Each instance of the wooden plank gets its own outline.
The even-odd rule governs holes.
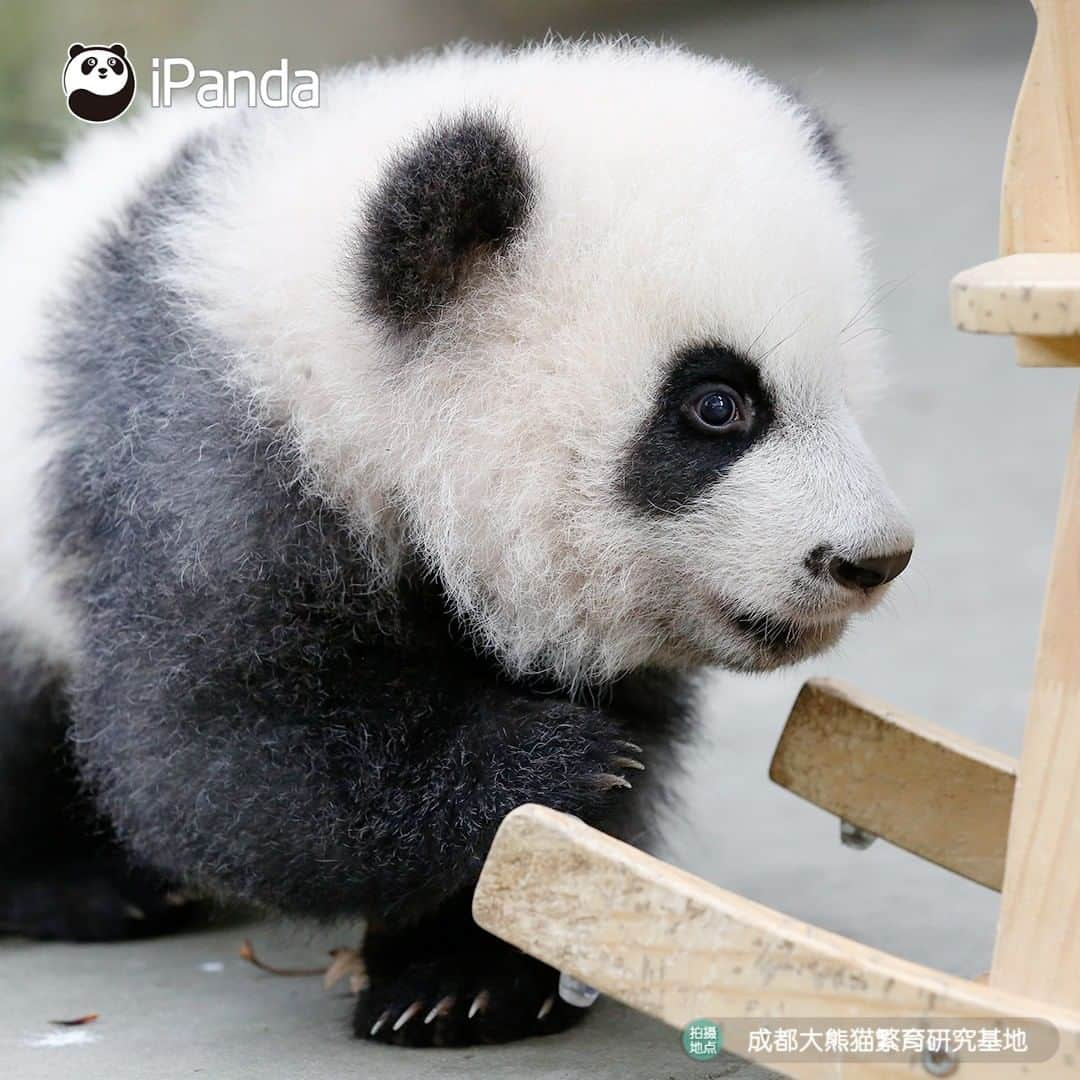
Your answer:
[[[961,330],[978,333],[1033,335],[1053,339],[1080,334],[1080,254],[1015,254],[985,263],[957,274],[950,285],[950,310],[954,324]],[[1075,353],[1046,350],[1046,363],[1055,366],[1073,364]]]
[[[1080,935],[1077,931],[1080,908],[1080,399],[1078,402],[1048,580],[1031,705],[1026,728],[1011,822],[1001,911],[991,983],[1072,1008],[1080,1007]]]
[[[1016,766],[1014,759],[905,713],[838,682],[816,678],[805,683],[794,704],[770,766],[770,779],[823,809],[914,854],[994,889],[1001,890]]]
[[[1033,0],[1038,20],[1035,39],[1013,117],[1007,148],[1002,184],[1000,254],[1079,252],[1080,248],[1080,5],[1073,0]],[[1017,338],[1018,361],[1023,366],[1070,366],[1080,363],[1080,341],[1066,337],[1049,342],[1044,338],[1024,336]]]
[[[809,925],[703,881],[551,809],[531,805],[518,808],[501,824],[476,890],[473,911],[479,925],[550,964],[678,1030],[697,1018],[805,1017],[846,1019],[900,1017],[929,1021],[951,1018],[1041,1017],[1056,1025],[1062,1036],[1053,1060],[1031,1068],[1041,1077],[1076,1076],[1080,1068],[1080,1015],[922,967]],[[918,1062],[782,1065],[792,1077],[910,1077]],[[975,1076],[977,1067],[961,1066],[961,1076]],[[994,1065],[987,1073],[1000,1077],[1002,1065]]]

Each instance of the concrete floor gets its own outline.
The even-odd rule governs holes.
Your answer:
[[[323,964],[328,946],[347,942],[347,934],[313,935],[280,927],[240,925],[156,942],[87,947],[10,944],[0,952],[3,1016],[0,1020],[0,1075],[7,1080],[249,1080],[337,1080],[477,1080],[569,1080],[585,1076],[602,1080],[772,1076],[727,1057],[710,1066],[695,1066],[682,1053],[677,1034],[612,1002],[598,1003],[595,1019],[569,1034],[507,1046],[447,1051],[412,1051],[354,1042],[345,1035],[352,1000],[344,990],[324,992],[318,978],[285,978],[260,973],[235,955],[240,940],[250,934],[261,957],[274,963],[307,966]],[[57,1028],[47,1021],[84,1015],[96,1010],[100,1019],[81,1028]]]
[[[827,673],[1010,753],[1018,751],[1076,373],[1015,369],[1008,342],[953,333],[946,318],[946,284],[953,271],[994,256],[1001,154],[1032,31],[1031,11],[1023,0],[891,0],[873,4],[820,0],[814,3],[728,7],[679,22],[632,27],[746,60],[799,89],[837,122],[852,165],[854,196],[874,238],[884,298],[865,326],[885,330],[896,375],[869,434],[918,526],[917,556],[886,609],[856,629],[838,652],[805,668],[760,680],[718,676],[707,694],[700,743],[688,766],[681,808],[669,831],[671,859],[705,877],[798,916],[917,960],[969,975],[988,967],[997,897],[882,844],[860,854],[839,846],[837,822],[768,783],[767,762],[798,686],[809,673]],[[19,1080],[167,1080],[175,1077],[404,1078],[483,1077],[683,1080],[768,1075],[729,1059],[697,1065],[682,1054],[677,1034],[610,1003],[600,1003],[592,1022],[567,1036],[504,1048],[413,1053],[355,1044],[344,1035],[348,1001],[319,987],[317,979],[278,979],[261,975],[234,957],[246,933],[279,962],[316,963],[328,944],[349,943],[343,933],[312,936],[279,928],[233,926],[158,943],[90,948],[7,942],[0,946],[0,1074]],[[97,1011],[102,1017],[63,1046],[32,1046],[55,1018]]]

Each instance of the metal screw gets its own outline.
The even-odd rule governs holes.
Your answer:
[[[558,989],[559,995],[566,1003],[581,1008],[586,1008],[592,1005],[600,995],[598,991],[565,972],[560,974]]]
[[[877,839],[875,835],[848,821],[840,820],[840,837],[842,844],[856,850],[865,850]]]
[[[922,1064],[925,1071],[933,1077],[948,1077],[955,1073],[959,1066],[958,1062],[946,1052],[941,1050],[924,1050],[922,1057]]]

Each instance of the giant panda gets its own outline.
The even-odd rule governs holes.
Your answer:
[[[874,342],[853,329],[871,294],[864,240],[827,131],[795,97],[741,66],[649,44],[596,42],[500,51],[462,48],[396,65],[351,69],[324,79],[319,110],[161,111],[94,133],[8,195],[0,218],[3,348],[0,370],[0,925],[30,936],[96,940],[161,932],[183,921],[182,889],[236,899],[291,916],[365,919],[368,985],[355,1006],[358,1036],[408,1045],[490,1043],[563,1030],[582,1014],[557,996],[557,973],[475,927],[469,896],[497,825],[519,803],[542,802],[640,845],[651,843],[657,798],[692,728],[696,675],[710,667],[758,673],[811,656],[837,641],[851,617],[872,608],[910,559],[913,534],[857,426],[879,378]]]

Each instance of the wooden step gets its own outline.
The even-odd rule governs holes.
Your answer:
[[[965,270],[954,277],[950,287],[950,314],[957,329],[977,333],[1016,335],[1024,339],[1020,362],[1026,366],[1074,366],[1080,364],[1080,253],[1028,253],[1009,255]]]
[[[795,701],[770,766],[770,777],[777,783],[868,834],[882,838],[918,856],[993,889],[1001,891],[1017,764],[1013,758],[889,706],[840,682],[816,678],[806,683]]]

